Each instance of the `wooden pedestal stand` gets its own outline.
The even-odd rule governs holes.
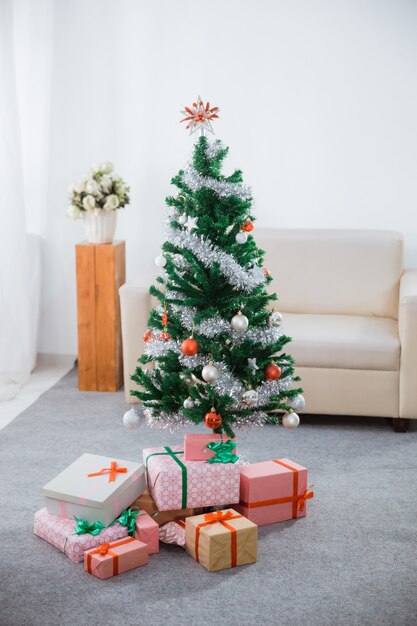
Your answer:
[[[84,243],[76,245],[77,294],[78,308],[78,363],[79,389],[91,391],[116,391],[121,387],[123,379],[121,326],[120,320],[119,287],[125,283],[125,241],[106,244],[92,244]]]

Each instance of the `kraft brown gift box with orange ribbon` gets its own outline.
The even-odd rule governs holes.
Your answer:
[[[185,532],[186,552],[210,572],[248,564],[256,562],[257,558],[258,530],[257,526],[252,522],[232,509],[226,509],[187,518],[185,522],[186,528]]]
[[[101,579],[106,579],[112,577],[143,565],[147,564],[149,560],[148,551],[148,547],[145,543],[130,537],[121,540],[103,544],[84,553],[84,563],[86,571]]]
[[[288,459],[284,458],[240,466],[240,502],[235,506],[236,510],[259,526],[306,516],[306,500],[311,499],[315,493],[307,487],[307,479],[308,469]]]
[[[154,501],[148,490],[147,490],[140,496],[139,496],[131,506],[136,506],[141,510],[143,510],[155,519],[159,526],[163,526],[169,522],[179,519],[183,519],[186,517],[195,515],[201,512],[201,509],[191,508],[159,512]]]

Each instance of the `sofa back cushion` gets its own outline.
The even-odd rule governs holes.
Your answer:
[[[400,233],[387,231],[355,230],[289,229],[256,229],[254,235],[258,246],[266,251],[265,264],[274,278],[272,288],[277,292],[279,300],[278,309],[282,312],[363,315],[397,318],[398,308],[399,281],[403,270],[403,238]]]

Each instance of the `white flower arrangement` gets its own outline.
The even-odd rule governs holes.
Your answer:
[[[111,162],[104,162],[93,166],[87,176],[70,186],[69,191],[69,198],[71,203],[65,215],[73,219],[78,219],[82,218],[83,213],[87,211],[95,212],[97,214],[101,211],[112,211],[125,207],[129,202],[129,197],[130,187],[126,185],[125,181],[115,173]]]

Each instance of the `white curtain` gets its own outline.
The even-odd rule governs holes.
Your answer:
[[[24,115],[33,106],[36,115],[36,102],[29,99],[30,94],[24,92],[20,87],[28,82],[24,74],[28,64],[30,48],[23,57],[16,54],[15,23],[28,7],[28,3],[9,0],[0,0],[0,173],[1,187],[0,210],[2,226],[0,230],[0,401],[8,400],[15,396],[26,381],[36,362],[36,356],[40,293],[40,238],[35,227],[37,221],[35,208],[39,198],[39,187],[33,186],[33,176],[27,176],[29,155],[25,147],[32,144],[27,139],[28,124],[40,128],[35,119]],[[37,159],[43,158],[38,145]],[[28,231],[28,221],[32,221],[32,230]],[[38,164],[34,160],[33,169],[38,171]],[[42,177],[37,175],[38,182]]]

